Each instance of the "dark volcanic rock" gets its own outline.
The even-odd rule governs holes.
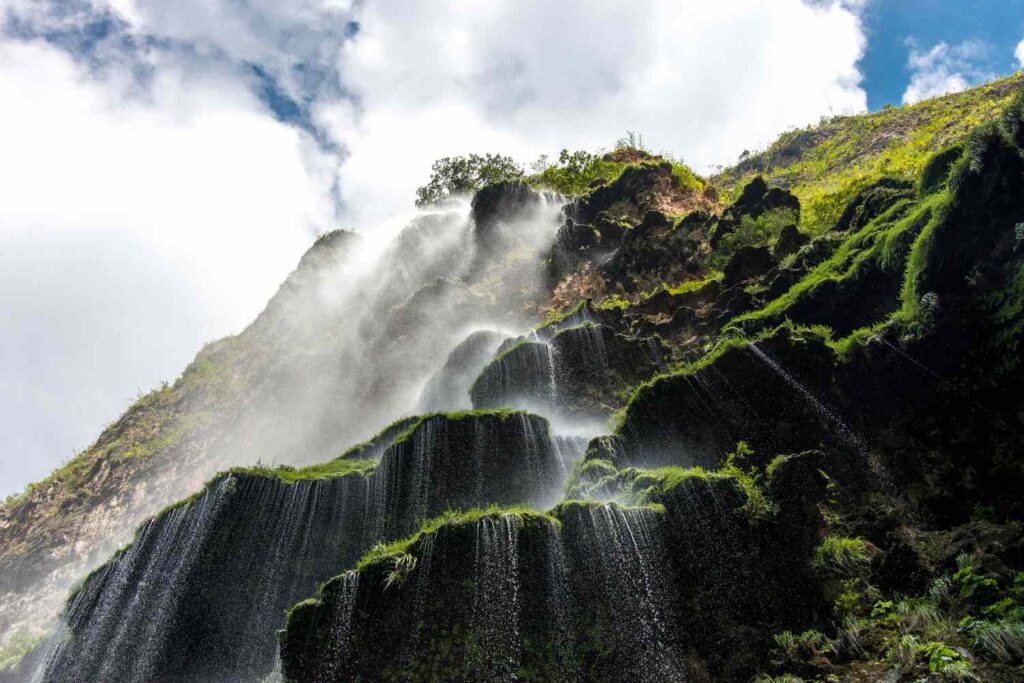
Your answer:
[[[755,247],[747,246],[739,249],[732,257],[724,269],[724,282],[727,286],[737,284],[766,273],[775,266],[775,259],[769,247]]]
[[[777,240],[773,250],[776,258],[782,258],[798,251],[799,249],[810,241],[810,237],[798,229],[796,225],[787,225],[782,230]]]
[[[710,235],[711,247],[716,247],[724,236],[736,230],[741,223],[744,216],[755,219],[770,211],[778,209],[787,209],[795,213],[795,218],[799,220],[800,203],[796,196],[780,188],[769,188],[762,177],[757,176],[745,186],[736,202],[726,209],[718,219]]]
[[[844,232],[848,231],[855,232],[862,228],[873,219],[880,215],[900,200],[913,197],[915,193],[913,183],[899,179],[883,178],[860,192],[849,202],[835,225],[834,230]]]
[[[484,187],[474,195],[471,205],[473,222],[478,240],[486,241],[494,229],[496,222],[507,219],[526,209],[533,208],[541,202],[541,196],[530,188],[524,181],[505,181]]]

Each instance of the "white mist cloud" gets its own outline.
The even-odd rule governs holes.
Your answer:
[[[146,93],[131,93],[131,81],[115,70],[100,78],[83,70],[64,53],[42,43],[4,41],[0,43],[0,150],[0,244],[0,386],[5,387],[0,404],[0,494],[17,490],[93,440],[103,423],[116,417],[134,395],[175,377],[203,342],[236,331],[254,317],[309,244],[315,231],[330,226],[332,208],[328,192],[332,171],[302,133],[268,118],[254,97],[216,72],[188,75],[171,65],[160,68]]]
[[[941,95],[965,90],[976,83],[992,76],[978,67],[978,60],[985,54],[986,46],[973,40],[951,46],[943,41],[926,50],[921,50],[912,43],[907,65],[911,72],[911,79],[903,95],[903,104],[912,104],[922,100]]]
[[[1020,67],[1024,69],[1024,39],[1018,44],[1015,49],[1015,56],[1017,60]]]

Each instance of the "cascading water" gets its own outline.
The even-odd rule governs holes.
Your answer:
[[[473,598],[471,630],[478,643],[475,656],[467,661],[467,679],[487,682],[514,680],[519,670],[522,654],[522,641],[519,627],[520,605],[518,566],[518,544],[522,521],[515,515],[503,515],[497,518],[486,517],[477,522],[474,554],[475,560],[475,588]]]
[[[180,506],[144,525],[133,544],[99,571],[78,593],[69,604],[63,619],[67,627],[65,639],[53,646],[33,676],[37,681],[69,681],[108,680],[145,681],[151,676],[151,668],[160,654],[160,640],[169,624],[167,620],[180,595],[181,581],[207,538],[210,526],[227,494],[233,493],[234,481],[226,477],[194,503]]]
[[[340,663],[346,662],[350,656],[353,614],[359,588],[360,574],[354,571],[349,571],[342,576],[336,592],[336,599],[330,622],[330,650],[328,654],[328,661]],[[341,671],[333,671],[337,676]]]
[[[654,511],[643,508],[624,508],[611,504],[589,507],[585,522],[591,546],[587,555],[590,561],[595,560],[602,587],[601,597],[612,619],[611,635],[615,642],[615,661],[612,667],[620,680],[647,681],[680,681],[680,664],[670,644],[671,636],[663,614],[666,605],[670,603],[664,565],[664,552]]]
[[[750,342],[746,346],[753,354],[770,368],[792,388],[803,397],[816,413],[835,429],[842,439],[855,449],[860,456],[872,467],[876,474],[881,474],[881,465],[876,456],[872,454],[866,442],[844,422],[836,412],[825,405],[805,386],[783,368],[754,342]]]
[[[384,449],[399,431],[359,452],[382,455],[372,474],[286,483],[274,477],[243,474],[222,476],[198,499],[174,509],[145,525],[134,543],[91,580],[68,607],[66,636],[53,642],[35,677],[41,681],[186,679],[203,681],[273,679],[279,666],[272,635],[282,624],[282,611],[340,568],[351,567],[370,544],[412,532],[421,520],[453,507],[517,503],[550,504],[586,443],[582,437],[552,437],[545,420],[523,413],[433,417],[412,424],[410,433]],[[401,400],[408,400],[414,377],[424,377],[450,340],[415,341],[421,321],[407,303],[419,297],[436,297],[430,307],[462,325],[481,311],[465,309],[445,286],[423,284],[451,271],[445,260],[461,245],[457,221],[441,215],[424,217],[401,235],[377,260],[392,267],[384,284],[357,278],[346,301],[334,304],[354,314],[332,343],[379,353],[373,367],[358,367],[341,390],[373,400],[388,395],[377,413],[385,416]],[[476,585],[470,622],[479,646],[470,659],[480,680],[505,680],[519,671],[523,647],[517,621],[521,603],[518,548],[522,522],[515,514],[480,520],[474,553]],[[527,342],[519,354],[508,353],[497,382],[523,374],[511,365],[525,358],[551,406],[560,401],[556,330],[575,338],[568,351],[606,369],[609,363],[603,331],[591,323],[590,309],[583,306],[551,329],[544,342]],[[543,588],[556,639],[570,638],[569,564],[555,526],[549,527],[547,580]],[[332,660],[346,662],[361,574],[350,572],[335,587]],[[500,338],[493,333],[478,333],[472,343],[449,353],[449,362],[476,370],[483,349],[492,354]],[[426,608],[433,539],[419,543],[416,612]],[[394,366],[411,370],[399,383],[377,383],[375,373]],[[487,269],[486,261],[469,256],[454,260],[458,268]],[[374,342],[382,336],[412,341],[412,348]],[[291,319],[271,324],[274,334],[288,336]],[[458,392],[448,387],[430,399],[449,403]],[[358,420],[373,422],[363,411]],[[390,311],[383,319],[372,311]]]
[[[559,489],[567,473],[549,435],[547,422],[535,415],[497,412],[451,416],[439,415],[425,418],[407,437],[386,450],[371,480],[367,511],[369,517],[367,545],[412,533],[424,519],[438,515],[447,510],[491,504],[531,503],[538,505],[549,502]]]
[[[488,330],[481,330],[472,333],[451,351],[443,367],[434,374],[423,388],[418,401],[417,411],[421,413],[440,411],[451,411],[472,408],[469,393],[473,383],[483,369],[490,361],[506,335]]]
[[[269,671],[275,662],[275,631],[283,625],[282,611],[337,572],[338,567],[353,563],[363,551],[363,513],[368,488],[362,475],[352,474],[329,480],[304,480],[289,484],[273,477],[233,474],[219,478],[196,500],[177,507],[143,526],[135,542],[87,581],[66,610],[67,636],[57,641],[35,674],[38,681],[144,681],[158,679],[192,680],[255,679]]]

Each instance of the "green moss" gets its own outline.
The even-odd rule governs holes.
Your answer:
[[[740,315],[730,321],[726,328],[739,328],[750,331],[766,325],[776,325],[783,321],[786,312],[800,300],[814,294],[815,290],[828,282],[841,282],[858,278],[866,267],[871,265],[890,272],[901,269],[905,260],[910,268],[923,268],[923,257],[917,243],[936,224],[949,197],[947,191],[940,191],[916,203],[909,200],[901,200],[842,242],[833,254],[782,294],[757,310]],[[909,249],[910,256],[905,255],[912,240],[916,240]]]
[[[269,467],[260,465],[249,467],[241,467],[233,468],[229,471],[236,474],[245,474],[273,478],[289,484],[299,481],[329,479],[342,477],[354,474],[362,476],[367,476],[373,472],[377,463],[373,460],[343,459],[339,458],[330,461],[300,468],[285,466]]]
[[[936,153],[962,140],[978,125],[995,120],[1024,81],[1024,75],[1017,74],[967,91],[928,100],[909,106],[888,108],[866,115],[836,117],[814,126],[784,134],[764,152],[755,155],[710,180],[728,190],[736,190],[757,175],[763,175],[768,182],[788,188],[801,200],[803,227],[813,233],[820,233],[832,226],[850,199],[859,191],[886,175],[909,179],[916,178]]]
[[[499,506],[493,504],[485,508],[474,508],[466,511],[450,510],[436,517],[422,522],[420,528],[408,537],[387,543],[379,543],[368,551],[359,561],[356,566],[356,571],[362,571],[372,564],[409,552],[414,544],[424,535],[437,533],[442,527],[449,527],[475,524],[483,518],[496,518],[509,515],[514,515],[526,521],[542,521],[560,525],[560,521],[550,515],[526,506]]]
[[[555,518],[560,519],[572,514],[577,511],[611,506],[624,510],[644,510],[660,515],[666,513],[663,504],[649,502],[638,504],[625,504],[617,502],[602,501],[590,499],[568,499],[561,502],[548,513]]]
[[[349,459],[353,458],[363,451],[378,444],[390,434],[395,434],[399,433],[399,428],[404,424],[418,419],[416,416],[405,416],[395,420],[369,439],[365,441],[352,446],[344,451],[337,459]]]
[[[530,332],[535,333],[549,326],[557,323],[582,310],[588,303],[588,299],[581,299],[569,308],[559,311],[549,311],[546,316],[542,324]],[[524,336],[530,336],[529,334]]]
[[[721,281],[723,274],[720,270],[711,270],[702,278],[684,281],[675,285],[662,284],[663,289],[670,294],[676,296],[697,291],[714,282]]]
[[[39,643],[41,639],[22,632],[15,632],[8,637],[6,643],[0,649],[0,672],[12,669],[29,652]]]
[[[947,181],[954,163],[963,155],[964,144],[956,144],[940,152],[929,159],[922,169],[918,179],[917,189],[920,196],[926,196],[944,187]]]
[[[391,445],[396,445],[404,442],[410,438],[422,424],[428,420],[439,417],[451,422],[476,419],[482,417],[491,417],[496,418],[500,421],[504,421],[513,416],[528,415],[533,418],[541,420],[548,424],[546,419],[523,410],[506,408],[491,408],[487,409],[466,410],[447,412],[438,412],[422,415],[405,430],[394,438]]]

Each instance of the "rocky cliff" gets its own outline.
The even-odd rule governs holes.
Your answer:
[[[240,336],[208,346],[176,383],[140,400],[81,457],[4,508],[0,529],[5,628],[42,634],[73,578],[83,577],[48,636],[4,674],[12,680],[123,681],[577,680],[581,681],[1020,680],[1024,654],[1024,449],[1024,362],[1024,100],[1019,77],[898,111],[840,119],[794,134],[715,178],[695,180],[678,165],[640,150],[618,150],[601,161],[616,172],[573,198],[543,192],[538,178],[486,187],[467,205],[428,210],[381,248],[343,232],[318,241],[260,318]],[[113,554],[130,525],[141,522],[133,541]],[[158,511],[184,490],[192,497]]]

